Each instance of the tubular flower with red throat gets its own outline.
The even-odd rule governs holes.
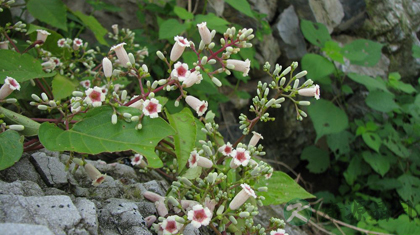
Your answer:
[[[240,165],[245,166],[249,163],[250,158],[250,154],[248,150],[246,150],[243,148],[238,148],[235,150],[233,150],[231,155],[233,158],[230,164],[230,166],[233,170],[234,169],[240,166]]]
[[[197,205],[195,205],[192,210],[188,211],[188,220],[190,220],[192,225],[196,228],[200,228],[203,224],[203,226],[207,226],[210,222],[212,215],[211,211],[207,207],[203,208],[203,206],[199,204]]]
[[[247,199],[252,196],[252,197],[256,198],[257,197],[253,189],[247,184],[241,184],[242,189],[233,199],[229,205],[229,207],[231,210],[235,210],[237,209],[244,204]]]
[[[50,36],[50,33],[48,31],[40,29],[36,30],[37,32],[37,39],[35,40],[40,40],[44,42],[45,42],[49,34]]]
[[[4,99],[10,95],[14,90],[20,90],[20,85],[14,78],[6,76],[4,83],[0,89],[0,99]]]
[[[206,45],[210,44],[211,40],[211,33],[207,26],[206,25],[207,23],[205,22],[200,23],[202,24],[197,24],[197,25],[201,38]]]
[[[0,49],[8,49],[9,43],[9,41],[1,41],[0,44]]]
[[[103,101],[105,101],[105,94],[100,87],[95,86],[92,90],[92,88],[90,88],[85,91],[86,97],[83,101],[89,105],[92,105],[93,107],[97,107],[101,106]]]
[[[124,50],[124,45],[126,45],[126,43],[121,43],[112,47],[111,47],[110,51],[115,51],[116,54],[119,61],[119,64],[124,67],[127,67],[127,63],[129,62],[129,58],[127,53],[125,49]]]
[[[190,156],[188,160],[189,166],[190,168],[194,168],[195,167],[200,166],[204,168],[210,168],[213,166],[213,162],[209,159],[201,156],[198,154],[196,150],[193,150],[190,154]]]
[[[194,85],[195,84],[200,84],[203,78],[200,72],[199,71],[195,71],[191,73],[190,73],[188,77],[183,81],[182,85],[187,88],[188,88]]]
[[[90,163],[86,163],[84,166],[84,168],[87,174],[92,181],[92,185],[95,186],[97,186],[102,183],[105,179],[106,175],[103,174],[98,170],[91,164]]]
[[[172,61],[176,61],[180,58],[183,53],[185,49],[185,47],[190,47],[190,42],[186,39],[180,36],[176,36],[174,37],[175,43],[172,48],[170,55],[170,60]]]
[[[179,62],[177,62],[174,66],[174,70],[172,70],[171,76],[181,82],[183,82],[189,77],[191,73],[188,69],[188,64]]]
[[[76,37],[73,41],[73,48],[74,50],[78,50],[83,44],[83,41],[81,39],[77,38]]]
[[[147,166],[146,162],[142,159],[144,158],[143,155],[139,154],[135,154],[133,158],[131,160],[131,164],[134,166],[138,165],[139,166],[143,168]]]
[[[232,156],[233,151],[233,147],[232,146],[229,142],[225,144],[218,149],[218,151],[224,155],[225,156]]]
[[[57,43],[58,47],[62,48],[65,47],[66,43],[66,39],[64,38],[62,38],[58,40]]]
[[[193,96],[187,96],[185,99],[187,103],[191,108],[197,112],[198,116],[202,116],[207,110],[208,106],[208,102],[206,101],[201,101],[195,97]]]
[[[91,84],[90,80],[83,80],[85,81],[81,81],[80,84],[86,89],[90,88]]]
[[[161,225],[161,226],[163,230],[163,234],[177,234],[182,227],[183,225],[175,220],[177,216],[170,216],[164,220]]]
[[[249,143],[248,146],[256,146],[260,139],[263,139],[263,136],[260,134],[254,131],[252,132],[253,134],[252,138],[251,138]]]
[[[157,99],[153,98],[152,99],[144,101],[143,106],[143,113],[145,116],[149,116],[151,118],[156,118],[158,117],[158,113],[161,112],[162,105],[161,105]]]
[[[250,61],[251,60],[247,59],[245,61],[233,59],[227,59],[226,62],[227,66],[232,65],[234,66],[233,70],[238,71],[243,73],[243,76],[248,76],[248,73],[250,69]]]
[[[317,85],[307,88],[300,89],[298,92],[299,95],[309,97],[315,97],[317,100],[320,99],[320,89],[319,85]]]

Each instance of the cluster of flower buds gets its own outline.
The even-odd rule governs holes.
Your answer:
[[[30,105],[35,106],[40,110],[46,110],[51,111],[51,110],[56,108],[60,105],[60,101],[50,100],[46,93],[42,92],[44,93],[41,93],[41,97],[35,94],[32,94],[31,97],[34,101],[32,101],[31,100]]]
[[[0,114],[0,128],[1,132],[3,132],[8,129],[16,131],[22,131],[26,128],[22,125],[18,124],[9,124],[9,125],[2,119],[6,117],[5,116],[4,114]]]
[[[0,0],[0,12],[3,12],[4,8],[10,8],[11,6],[11,5],[15,3],[15,0]]]

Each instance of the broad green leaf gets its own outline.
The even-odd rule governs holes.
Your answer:
[[[75,89],[79,84],[77,82],[59,74],[58,74],[53,78],[52,85],[52,92],[55,100],[60,100],[70,96]]]
[[[315,173],[320,173],[324,172],[328,169],[330,162],[329,155],[327,151],[320,149],[313,145],[309,146],[308,146],[302,151],[301,158],[303,160],[307,160],[310,162],[309,163],[306,167],[310,172]]]
[[[102,11],[104,10],[110,12],[119,12],[123,9],[121,8],[116,6],[108,3],[103,2],[105,1],[100,1],[88,0],[86,2],[91,5],[94,9],[96,11]]]
[[[347,95],[349,94],[353,94],[354,93],[351,87],[347,85],[343,85],[341,88],[342,92]]]
[[[361,175],[362,171],[361,172],[362,164],[362,158],[359,156],[353,156],[347,169],[343,174],[344,177],[346,181],[349,185],[353,185],[356,179]]]
[[[25,130],[18,132],[21,134],[25,136],[34,136],[38,135],[38,132],[40,124],[25,116],[12,111],[4,108],[0,106],[0,114],[4,115],[4,121],[8,124],[19,124],[25,126]]]
[[[413,44],[412,49],[413,57],[416,58],[420,58],[420,46]]]
[[[375,133],[369,132],[367,132],[362,134],[362,137],[365,143],[371,148],[377,152],[379,152],[379,149],[381,145],[382,141],[379,135]]]
[[[402,139],[398,139],[389,137],[383,141],[383,144],[395,154],[403,158],[408,158],[410,155],[410,150],[405,147],[401,140]]]
[[[383,177],[389,170],[390,168],[390,163],[380,155],[377,153],[372,154],[372,153],[368,151],[364,151],[362,154],[363,158],[372,168],[374,170]]]
[[[177,35],[179,35],[184,31],[187,29],[186,25],[182,24],[177,20],[173,19],[167,19],[169,20],[165,20],[159,27],[159,39],[170,39]]]
[[[411,206],[419,204],[420,200],[420,179],[417,177],[410,175],[406,174],[399,176],[398,180],[402,183],[402,187],[397,189],[397,191],[400,196],[407,204]]]
[[[188,161],[191,151],[195,148],[196,140],[196,133],[197,131],[195,119],[189,108],[184,108],[181,112],[174,114],[170,114],[166,112],[169,122],[175,131],[174,139],[175,151],[177,156],[178,164],[178,172],[181,172],[185,167]]]
[[[230,6],[249,17],[254,18],[253,13],[252,13],[250,5],[247,0],[226,0],[224,1],[230,5]]]
[[[387,92],[389,92],[384,81],[375,79],[365,75],[362,75],[354,73],[349,73],[348,76],[350,79],[365,86],[369,91],[377,90],[381,90]]]
[[[266,198],[263,202],[264,205],[276,205],[285,203],[293,199],[299,198],[300,199],[314,198],[315,196],[309,193],[298,184],[289,176],[285,173],[280,171],[274,171],[270,179],[266,180],[260,180],[253,188],[264,187],[268,187],[268,192],[257,192],[258,196],[263,196]]]
[[[42,69],[41,63],[30,55],[26,53],[21,55],[17,52],[10,50],[0,50],[0,77],[3,79],[0,79],[0,84],[3,84],[6,76],[11,77],[15,79],[19,82],[23,82],[34,78],[51,77],[55,75],[55,72],[51,73],[45,73]]]
[[[20,135],[15,131],[9,130],[4,132],[0,133],[0,171],[5,169],[15,164],[21,158],[23,151],[23,145],[20,139]]]
[[[219,17],[212,13],[210,13],[206,15],[202,15],[200,14],[195,16],[195,20],[194,24],[198,24],[203,22],[207,22],[207,27],[211,30],[215,30],[219,33],[223,34],[226,30],[228,28],[227,25],[230,24],[229,22],[224,19]]]
[[[158,168],[163,166],[162,162],[155,152],[155,146],[164,138],[175,133],[168,123],[160,118],[152,118],[144,117],[142,121],[143,127],[140,131],[135,129],[138,123],[134,122],[128,123],[120,119],[114,126],[111,122],[111,118],[113,111],[111,107],[106,106],[92,109],[88,112],[83,120],[76,124],[69,130],[63,130],[51,123],[46,122],[41,125],[39,131],[39,138],[42,144],[48,149],[52,151],[73,151],[81,153],[94,154],[105,152],[115,152],[131,150],[142,154],[147,158],[149,167]],[[138,109],[133,108],[119,108],[119,112],[128,112],[135,115],[139,115]]]
[[[316,141],[318,141],[322,136],[330,134],[338,133],[344,130],[348,127],[348,118],[345,112],[337,107],[331,102],[326,100],[321,99],[312,103],[308,108],[308,113],[312,120],[317,136]]]
[[[373,175],[369,177],[367,185],[372,189],[375,190],[385,191],[390,190],[396,189],[401,187],[402,186],[401,182],[394,178],[389,178],[379,179],[379,176],[377,175]]]
[[[326,54],[329,58],[342,64],[344,64],[344,57],[342,54],[342,49],[337,42],[333,41],[326,41],[325,44],[324,48],[321,49],[326,53]]]
[[[79,11],[74,11],[76,12],[71,12],[75,15],[82,21],[84,25],[92,31],[97,41],[101,44],[107,46],[109,46],[107,42],[105,41],[104,37],[108,32],[100,23],[95,17],[91,15],[89,16]]]
[[[194,15],[190,12],[189,12],[184,8],[177,6],[175,6],[174,9],[174,13],[181,19],[186,20],[190,20],[194,18]]]
[[[350,132],[346,131],[341,131],[343,132],[327,135],[327,142],[329,147],[334,153],[336,157],[336,159],[340,156],[346,154],[350,152],[350,144],[354,141],[354,137]]]
[[[408,205],[406,203],[400,202],[405,212],[409,217],[413,218],[417,217],[418,214],[417,211],[420,211],[420,204],[417,204],[415,207],[415,208]]]
[[[60,0],[29,0],[26,6],[30,14],[37,19],[54,27],[67,31],[67,13],[65,4]]]
[[[373,109],[381,112],[385,112],[385,113],[393,111],[395,109],[399,109],[399,107],[394,100],[394,96],[390,93],[389,93],[382,91],[371,91],[367,97],[365,101],[367,105],[368,106]]]
[[[335,69],[335,67],[333,63],[324,57],[320,56],[320,55],[308,53],[309,54],[305,54],[301,61],[302,67],[302,69],[307,71],[308,72],[307,77],[315,81],[316,81],[333,73]]]
[[[184,177],[186,177],[188,179],[194,180],[198,178],[198,176],[199,178],[202,172],[202,167],[198,166],[193,168],[188,168],[183,176]]]
[[[362,39],[358,39],[344,46],[342,54],[349,59],[352,64],[371,67],[377,64],[381,57],[381,50],[383,46],[382,44],[370,40]]]
[[[412,85],[410,84],[405,83],[401,81],[401,75],[397,72],[393,72],[388,75],[388,82],[389,86],[397,90],[399,90],[408,94],[415,93],[416,91]]]
[[[301,30],[304,36],[309,42],[318,47],[323,48],[326,42],[331,40],[331,37],[328,30],[324,24],[320,23],[316,23],[306,20],[302,19],[300,24]]]
[[[37,29],[42,29],[48,31],[51,35],[48,36],[46,40],[42,46],[43,49],[48,51],[55,55],[59,55],[63,53],[63,48],[58,47],[57,41],[62,38],[64,37],[55,31],[42,27],[36,25],[30,24],[27,33],[27,35],[31,34],[31,40],[35,41],[37,33],[36,32]]]
[[[202,147],[202,144],[198,141],[202,140],[206,140],[206,134],[201,130],[206,127],[204,125],[199,119],[195,118],[194,117],[196,129],[195,146],[198,148]]]

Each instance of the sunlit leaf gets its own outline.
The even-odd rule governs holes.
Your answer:
[[[247,0],[225,0],[225,2],[229,4],[232,7],[244,14],[250,17],[254,18],[253,14],[252,13],[250,5]]]
[[[23,145],[20,141],[20,135],[15,131],[9,130],[4,132],[0,133],[0,171],[5,169],[13,165],[21,158],[23,151]]]
[[[323,48],[326,42],[331,40],[331,37],[328,30],[324,24],[320,23],[315,23],[307,20],[301,19],[301,24],[300,22],[301,30],[305,38],[306,39],[311,43],[316,46]]]
[[[174,9],[174,13],[181,19],[186,20],[190,20],[194,18],[194,15],[190,12],[189,12],[184,8],[177,6],[175,6]]]
[[[24,126],[25,128],[24,130],[19,132],[21,134],[25,136],[33,136],[38,135],[38,132],[40,124],[25,116],[12,111],[8,109],[4,108],[0,106],[0,114],[4,115],[3,119],[6,123],[11,124],[19,124]]]
[[[54,27],[67,31],[67,16],[66,18],[67,13],[65,4],[60,0],[30,0],[27,4],[27,8],[31,15],[37,19]]]
[[[352,64],[372,67],[378,63],[381,57],[381,50],[383,46],[382,44],[370,40],[362,39],[358,39],[344,46],[342,54],[348,59],[349,59]]]
[[[382,141],[378,134],[370,132],[367,132],[362,134],[362,137],[365,143],[371,148],[377,152],[379,152],[379,149],[381,145]]]
[[[60,100],[64,98],[69,97],[75,89],[79,84],[74,80],[72,80],[59,74],[58,74],[53,78],[52,85],[52,92],[55,100]]]
[[[182,32],[186,30],[187,26],[181,23],[177,20],[173,19],[167,19],[169,20],[165,20],[161,25],[160,23],[159,32],[159,39],[169,39],[181,34]]]
[[[90,15],[89,16],[79,11],[74,11],[76,12],[71,12],[75,15],[82,21],[84,25],[92,31],[96,39],[99,43],[103,45],[108,46],[108,44],[105,40],[104,37],[108,32],[94,16]]]
[[[302,69],[307,71],[308,72],[307,77],[315,81],[316,81],[329,75],[333,73],[335,69],[335,67],[333,63],[324,57],[316,54],[313,54],[309,53],[304,55],[301,62],[302,66]]]

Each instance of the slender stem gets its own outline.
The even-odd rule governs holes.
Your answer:
[[[17,47],[14,43],[12,39],[10,38],[6,32],[4,32],[5,37],[8,39],[9,43],[13,46],[16,51],[16,52],[20,53],[19,49]]]
[[[42,44],[45,42],[41,40],[37,40],[34,42],[23,51],[22,54],[24,54],[31,49],[35,47],[35,45]]]
[[[219,232],[221,231],[217,231],[219,230],[211,223],[209,224],[210,226],[213,230],[213,232],[214,230],[216,234],[221,235],[223,235]]]

